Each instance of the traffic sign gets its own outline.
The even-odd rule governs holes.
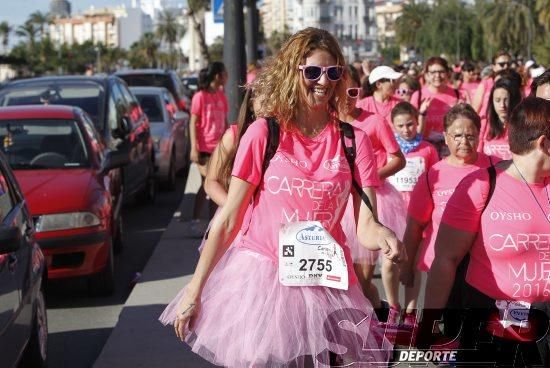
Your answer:
[[[214,21],[214,23],[224,23],[223,6],[224,0],[212,0],[212,9]]]

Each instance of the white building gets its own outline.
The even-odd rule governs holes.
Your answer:
[[[55,44],[61,44],[66,43],[70,45],[76,43],[80,44],[90,40],[95,44],[101,43],[106,46],[113,47],[129,48],[135,42],[145,33],[153,31],[152,19],[138,8],[127,8],[123,6],[112,8],[105,8],[99,9],[91,8],[83,13],[75,15],[69,18],[56,18],[50,26],[50,37]]]
[[[266,36],[268,38],[273,30],[283,30],[285,26],[292,33],[307,27],[315,27],[325,29],[337,37],[347,59],[351,62],[357,59],[370,58],[377,56],[378,52],[374,5],[374,0],[265,0],[261,7],[260,12]]]

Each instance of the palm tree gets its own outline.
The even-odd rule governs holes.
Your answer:
[[[176,16],[174,12],[167,10],[165,10],[160,13],[156,31],[157,35],[161,42],[165,42],[168,44],[169,50],[170,55],[175,59],[175,45],[180,38],[183,33],[184,27],[180,24],[179,24]]]
[[[531,52],[533,40],[535,20],[531,8],[534,2],[527,0],[495,0],[495,2],[488,4],[483,18],[485,31],[490,41],[498,48],[507,49],[517,51],[525,51],[528,58],[531,58]],[[526,49],[522,50],[518,49],[521,45],[525,45]]]
[[[51,18],[48,13],[43,13],[39,11],[35,11],[34,13],[30,14],[29,19],[29,20],[37,26],[38,26],[40,33],[40,37],[43,38],[46,32],[45,27],[51,23]]]
[[[543,26],[546,31],[550,33],[550,0],[536,0],[536,4],[535,8],[538,14],[538,20],[541,26]]]
[[[210,5],[210,0],[188,0],[188,10],[187,14],[191,20],[193,27],[199,38],[199,44],[201,51],[202,55],[208,64],[211,60],[207,45],[205,39],[204,32],[201,26],[201,23],[198,18],[198,14],[202,13],[202,11],[209,9]]]
[[[425,3],[416,4],[414,3],[406,4],[403,7],[402,15],[397,18],[395,22],[396,40],[399,44],[410,47],[419,48],[419,42],[420,30],[425,23],[431,11],[429,6]]]
[[[145,55],[144,55],[149,62],[149,67],[153,67],[157,62],[157,52],[160,45],[155,37],[153,33],[145,33],[139,41],[139,45]]]
[[[36,38],[39,31],[31,20],[27,20],[24,24],[19,26],[16,31],[17,36],[28,39],[26,43],[30,53],[30,55],[33,55],[35,48]]]
[[[2,21],[0,24],[0,37],[2,37],[2,43],[4,51],[4,53],[6,53],[9,42],[9,36],[11,32],[13,29],[9,24],[7,21]]]

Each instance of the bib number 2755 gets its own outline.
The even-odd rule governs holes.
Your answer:
[[[300,266],[299,270],[302,271],[312,271],[316,270],[318,271],[322,271],[326,270],[327,272],[331,272],[332,270],[332,261],[330,260],[318,259],[301,259],[299,260]]]

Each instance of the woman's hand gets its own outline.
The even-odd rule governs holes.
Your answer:
[[[426,114],[428,109],[431,104],[432,100],[433,102],[433,97],[431,96],[422,100],[422,101],[418,110],[420,115],[424,115]]]
[[[407,259],[405,248],[402,242],[396,237],[395,233],[386,227],[380,226],[378,231],[377,242],[384,256],[390,260],[395,263],[400,263],[406,261]]]
[[[200,308],[200,297],[192,297],[186,291],[180,300],[180,301],[176,310],[176,319],[174,323],[175,332],[178,338],[180,338],[182,342],[185,337],[186,333],[193,329],[193,323],[199,312]]]

